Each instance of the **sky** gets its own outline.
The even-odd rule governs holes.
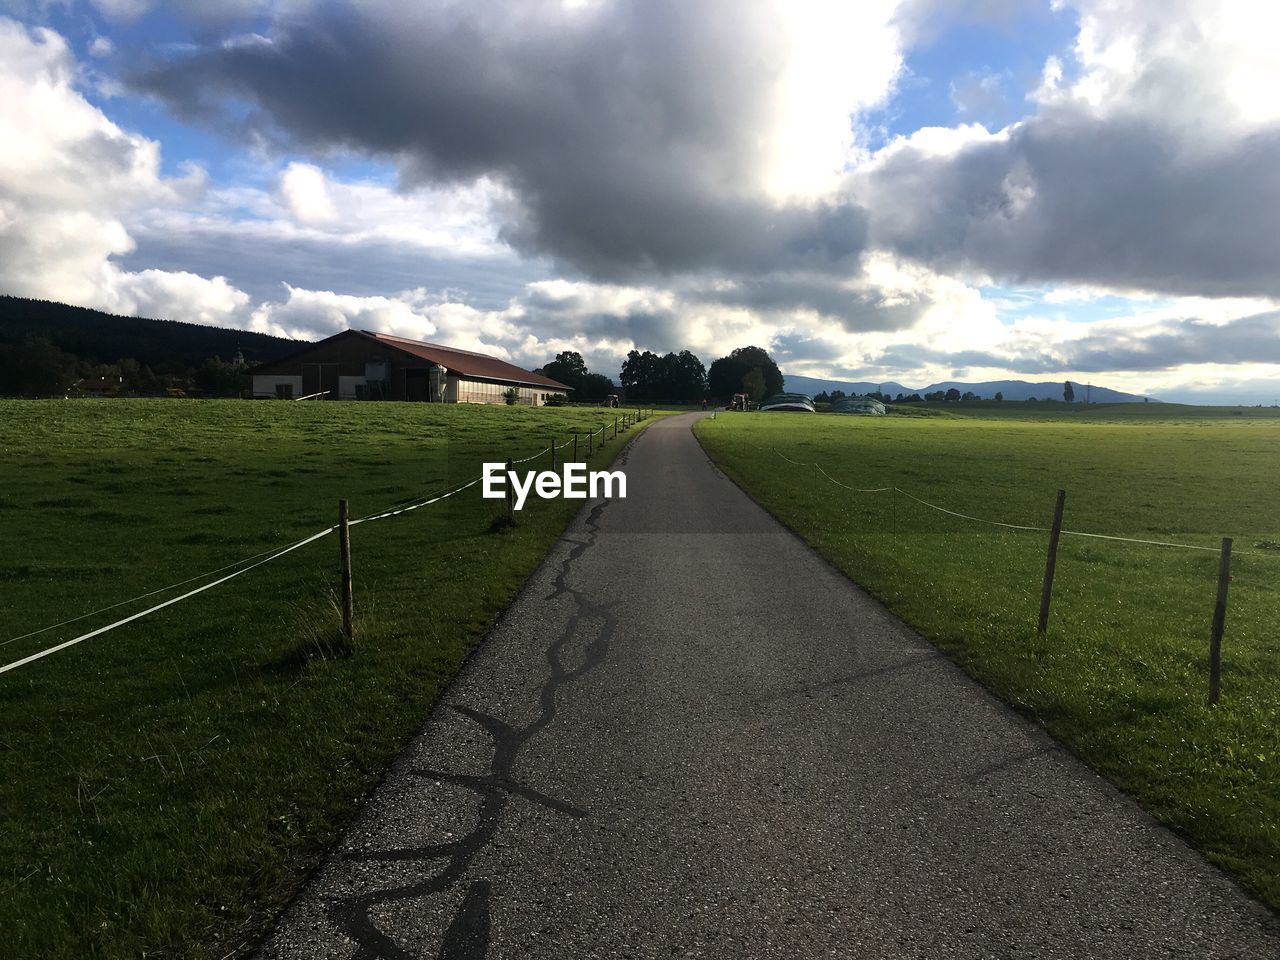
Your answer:
[[[1275,404],[1280,398],[1280,81],[1280,7],[1246,0],[367,0],[355,4],[322,0],[0,0],[0,292],[312,340],[352,327],[441,342],[537,367],[567,349],[614,378],[628,350],[693,351],[707,363],[742,344],[765,346],[786,374],[923,385],[942,380],[1070,379],[1179,402]]]

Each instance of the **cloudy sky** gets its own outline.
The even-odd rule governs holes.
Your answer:
[[[693,350],[707,361],[749,342],[770,348],[785,373],[921,385],[941,379],[1077,379],[1173,400],[1272,403],[1280,394],[1280,7],[1244,0],[362,0],[356,4],[319,0],[0,0],[0,292],[313,339],[353,325],[487,351],[533,367],[570,348],[613,377],[628,349]]]

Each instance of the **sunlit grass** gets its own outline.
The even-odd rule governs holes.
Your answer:
[[[417,512],[352,528],[357,632],[350,647],[340,635],[334,597],[338,542],[331,536],[153,616],[0,676],[0,921],[6,957],[222,956],[251,943],[319,857],[580,504],[531,500],[514,529],[490,532],[503,507],[472,490]],[[144,602],[9,644],[12,637],[300,539],[336,522],[339,497],[359,516],[471,479],[485,460],[517,459],[605,422],[621,411],[387,404],[160,401],[0,402],[0,536],[0,665],[141,609]],[[621,435],[591,461],[603,465],[622,447]]]
[[[1274,907],[1280,907],[1280,549],[1280,419],[1255,409],[1242,416],[1137,407],[1085,413],[1086,419],[982,416],[980,411],[930,418],[858,418],[835,415],[729,414],[698,424],[698,437],[724,470],[765,506],[1008,702],[1027,712]],[[1043,639],[1035,631],[1048,535],[987,526],[933,511],[899,494],[852,494],[775,454],[817,464],[849,487],[895,486],[952,511],[1023,525],[1049,526],[1057,488],[1067,490],[1065,526],[1069,529],[1210,547],[1191,551],[1064,536],[1058,563],[1050,629]],[[1232,536],[1236,552],[1224,650],[1222,702],[1216,709],[1206,706],[1208,645],[1221,537]]]

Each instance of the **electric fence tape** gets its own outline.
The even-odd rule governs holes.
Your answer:
[[[914,501],[936,511],[970,521],[1016,530],[1035,532],[1051,532],[1048,527],[1015,524],[968,515],[942,507],[924,500],[898,487],[871,488],[863,489],[850,487],[833,478],[817,463],[803,463],[787,457],[775,448],[774,453],[787,462],[800,467],[814,467],[829,481],[847,490],[863,493],[876,493],[894,490]],[[1214,553],[1219,553],[1221,548],[1205,546],[1111,535],[1063,529],[1059,532],[1064,535]],[[1237,551],[1237,555],[1266,557],[1269,555],[1256,551]]]
[[[337,527],[330,527],[274,553],[269,556],[219,579],[110,624],[0,667],[0,674],[13,670],[89,639],[93,638],[220,585],[245,573],[332,533]]]
[[[338,527],[330,527],[278,550],[274,548],[149,592],[1,642],[3,646],[148,598],[244,564],[250,564],[226,576],[119,620],[0,667],[0,675],[110,631],[204,592],[333,533]],[[349,522],[348,527],[405,514],[449,498],[479,483],[482,477],[476,477],[451,490],[401,507],[368,515]],[[513,462],[513,464],[527,462],[547,454],[551,448],[545,448],[530,456]]]

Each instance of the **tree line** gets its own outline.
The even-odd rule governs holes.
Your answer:
[[[628,401],[693,404],[709,401],[728,401],[735,393],[746,393],[755,402],[783,390],[784,378],[776,363],[764,349],[755,346],[739,347],[713,362],[708,370],[700,358],[689,350],[660,354],[632,349],[624,359],[617,386],[609,377],[589,371],[581,355],[573,351],[563,351],[553,360],[535,371],[574,388],[574,399],[597,400],[622,391]]]
[[[137,396],[161,396],[192,393],[209,396],[240,396],[249,390],[251,381],[246,367],[213,356],[191,369],[181,369],[180,373],[157,373],[149,365],[131,357],[121,358],[113,363],[91,362],[64,350],[46,338],[32,336],[15,343],[0,343],[0,395],[30,398],[65,396],[76,392],[77,385],[85,381],[105,381],[118,395]]]
[[[221,396],[237,395],[250,385],[244,370],[226,359],[241,351],[251,365],[278,358],[299,347],[298,342],[254,332],[173,321],[121,316],[55,302],[0,295],[0,395],[29,397],[64,396],[81,379],[105,379],[118,386],[119,393],[137,395],[164,395],[172,390]]]

